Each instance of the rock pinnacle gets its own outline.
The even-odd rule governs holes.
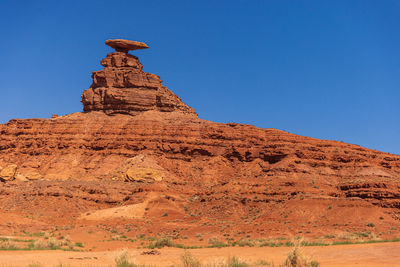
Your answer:
[[[85,90],[82,95],[83,110],[86,112],[95,111],[102,111],[108,115],[121,114],[137,115],[145,111],[154,110],[162,112],[171,112],[175,111],[183,113],[197,116],[195,110],[183,103],[181,99],[162,84],[160,77],[154,74],[144,72],[142,65],[137,57],[128,53],[131,50],[149,48],[146,44],[140,42],[118,39],[108,40],[104,43],[117,50],[108,54],[101,62],[105,69],[92,72],[93,82],[89,89]]]

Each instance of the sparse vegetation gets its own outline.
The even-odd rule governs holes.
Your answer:
[[[300,238],[293,240],[294,248],[288,254],[284,264],[284,266],[291,267],[318,267],[319,265],[318,261],[313,260],[309,257],[304,255],[302,251],[302,248],[304,241]]]
[[[164,247],[173,247],[187,249],[191,249],[202,248],[199,246],[187,246],[173,242],[169,237],[162,237],[162,238],[154,240],[153,243],[152,241],[148,247],[148,248],[152,249],[156,248],[160,249]]]
[[[221,241],[216,237],[215,237],[208,239],[208,243],[210,244],[209,248],[218,247],[225,247],[229,246],[229,245]]]
[[[157,240],[153,243],[152,242],[152,247],[150,248],[156,248],[160,249],[164,247],[172,247],[174,246],[174,242],[169,238],[168,237],[164,237],[162,238],[161,238]]]
[[[291,252],[289,252],[285,261],[284,266],[291,267],[318,267],[319,265],[318,261],[310,260],[308,257],[304,256],[300,250],[300,248],[296,246]]]
[[[116,267],[134,267],[135,265],[129,261],[129,255],[127,251],[123,251],[122,253],[115,258],[115,261]]]
[[[0,250],[75,250],[75,245],[71,241],[69,236],[59,236],[56,238],[53,236],[49,237],[49,236],[43,234],[40,239],[29,239],[7,238],[0,238]]]
[[[0,249],[3,250],[18,250],[18,246],[14,241],[6,240],[8,239],[1,241],[0,244]]]
[[[138,265],[132,262],[130,262],[130,257],[128,251],[124,250],[125,251],[122,251],[120,255],[118,255],[115,259],[115,267],[146,267],[146,265]]]
[[[229,257],[227,261],[227,263],[228,267],[245,267],[249,266],[249,264],[239,258],[235,257]]]
[[[186,251],[181,257],[181,261],[182,267],[202,267],[202,264],[200,260],[194,257],[193,257],[191,253]]]

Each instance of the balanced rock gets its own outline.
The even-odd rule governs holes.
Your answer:
[[[146,43],[135,41],[133,41],[121,39],[110,39],[105,42],[106,45],[108,45],[116,50],[116,51],[121,52],[126,52],[126,53],[131,50],[145,49],[149,47],[145,44]]]
[[[126,51],[148,47],[143,43],[118,39],[105,41],[106,43],[118,51],[110,53],[101,62],[105,69],[92,73],[93,82],[90,89],[84,91],[82,95],[82,100],[84,112],[97,111],[102,111],[108,115],[121,114],[137,115],[142,112],[150,110],[155,110],[163,112],[168,112],[177,111],[188,114],[197,115],[194,109],[182,102],[180,98],[170,91],[167,87],[163,86],[159,76],[149,73],[144,72],[142,65],[137,57],[127,53]]]

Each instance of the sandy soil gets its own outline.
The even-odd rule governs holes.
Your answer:
[[[321,247],[308,247],[302,248],[305,255],[311,256],[316,260],[320,262],[320,266],[400,266],[400,243],[381,243],[377,244],[347,245]],[[114,262],[115,257],[121,254],[121,250],[114,251],[80,252],[50,251],[0,251],[0,266],[27,266],[28,264],[37,262],[45,264],[45,266],[52,266],[61,263],[71,266],[111,266]],[[214,262],[223,260],[230,256],[236,256],[250,262],[255,262],[262,259],[278,264],[283,262],[291,248],[285,247],[279,247],[275,248],[269,247],[258,248],[240,247],[232,247],[228,248],[214,248],[196,249],[190,250],[190,253],[204,262]],[[128,250],[132,261],[143,264],[150,264],[154,266],[167,266],[179,262],[179,258],[185,251],[177,248],[166,248],[159,251],[161,255],[140,255],[143,250]]]

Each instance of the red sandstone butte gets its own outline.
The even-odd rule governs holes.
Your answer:
[[[147,232],[177,230],[166,220],[179,219],[191,238],[196,233],[211,233],[216,236],[229,235],[238,239],[242,234],[254,237],[295,235],[301,230],[303,235],[315,237],[342,231],[371,231],[392,237],[400,225],[400,156],[341,142],[316,139],[297,135],[274,129],[262,129],[254,126],[232,123],[224,124],[199,119],[195,111],[164,86],[157,75],[144,72],[138,58],[126,52],[134,47],[110,45],[120,51],[110,53],[101,62],[103,70],[93,72],[93,84],[82,94],[83,112],[46,119],[16,119],[0,126],[0,167],[17,165],[16,175],[22,180],[30,180],[26,184],[8,179],[0,185],[0,205],[14,214],[43,211],[48,217],[48,224],[67,223],[69,216],[80,216],[83,212],[129,204],[141,205],[135,216],[162,223],[163,230],[158,223],[141,225],[141,231]],[[222,220],[231,226],[220,232],[213,225]],[[95,212],[89,219],[106,220],[106,216]],[[171,215],[167,219],[160,216],[167,212]],[[187,220],[199,222],[191,224]]]

